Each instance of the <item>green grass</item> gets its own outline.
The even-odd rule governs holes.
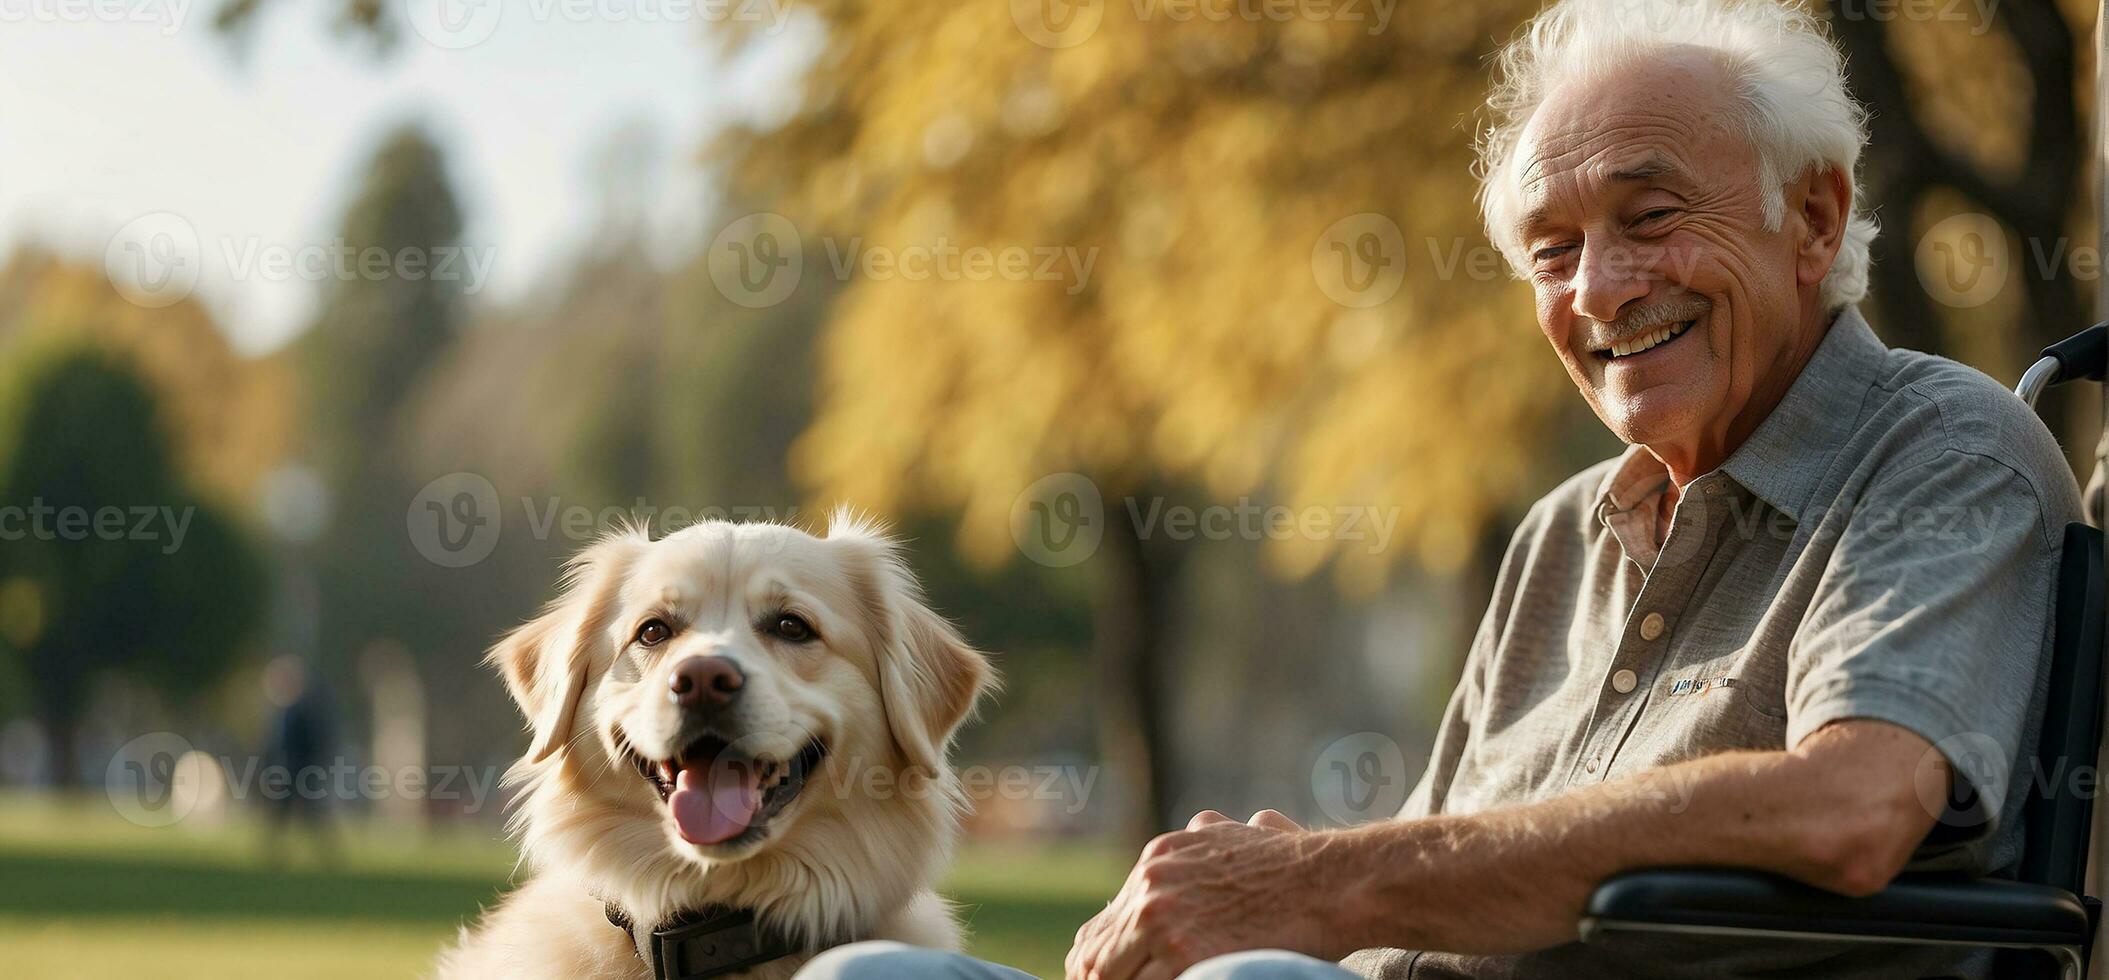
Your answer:
[[[302,978],[362,978],[419,976],[460,923],[501,894],[513,866],[513,853],[504,841],[465,829],[410,835],[374,826],[342,826],[335,868],[325,870],[299,848],[290,867],[275,870],[263,860],[257,828],[243,823],[147,829],[128,823],[99,801],[0,794],[0,973],[10,977]],[[1044,976],[1057,976],[1070,936],[1116,889],[1126,865],[1116,852],[1077,845],[1044,848],[985,844],[966,847],[943,891],[960,904],[972,934],[969,951]]]

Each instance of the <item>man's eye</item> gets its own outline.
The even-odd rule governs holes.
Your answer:
[[[673,634],[672,629],[664,621],[655,618],[646,621],[639,627],[635,636],[635,641],[640,645],[647,647],[655,646],[670,638]]]
[[[1559,258],[1572,250],[1572,246],[1563,245],[1541,249],[1533,253],[1533,261],[1540,263],[1549,261]]]
[[[1634,224],[1648,224],[1664,219],[1675,214],[1675,209],[1669,208],[1656,208],[1644,212],[1635,220]]]
[[[796,614],[783,613],[773,617],[769,622],[768,631],[779,638],[795,643],[802,643],[815,638],[816,634],[809,622]]]

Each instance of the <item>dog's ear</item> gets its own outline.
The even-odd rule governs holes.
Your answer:
[[[496,667],[533,728],[532,741],[524,762],[542,762],[568,741],[587,682],[593,644],[600,642],[607,630],[627,567],[647,540],[640,532],[625,531],[603,539],[582,551],[568,563],[560,594],[537,618],[505,635],[487,654],[486,662]]]
[[[858,592],[878,636],[877,667],[880,692],[891,735],[906,762],[932,775],[941,770],[953,734],[972,711],[979,698],[997,683],[987,657],[970,647],[954,626],[925,605],[919,585],[900,557],[897,546],[869,523],[838,511],[827,538],[859,553],[849,566],[859,575]]]

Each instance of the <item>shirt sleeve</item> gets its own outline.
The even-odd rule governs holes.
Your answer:
[[[2033,752],[2047,672],[2050,613],[2058,545],[2043,503],[2027,478],[1997,458],[1950,449],[1939,456],[1891,475],[1864,493],[1846,525],[1789,656],[1787,745],[1792,746],[1832,721],[1876,719],[1909,729],[1931,743],[1960,785],[1950,792],[1950,802],[1976,791],[1977,807],[1947,810],[1939,838],[1950,842],[1941,855],[1922,848],[1920,866],[1990,871],[1988,847],[2002,823],[2017,816],[2028,770],[2020,765]]]

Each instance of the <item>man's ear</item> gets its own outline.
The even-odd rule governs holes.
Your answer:
[[[831,524],[828,538],[858,552],[850,565],[859,577],[858,590],[878,640],[876,652],[879,688],[892,739],[908,764],[932,775],[943,767],[951,738],[982,696],[997,684],[986,656],[972,648],[952,625],[925,605],[918,583],[901,559],[896,545],[868,523],[838,512]]]
[[[577,711],[587,683],[593,645],[605,637],[626,569],[648,539],[640,532],[625,532],[607,537],[584,550],[568,562],[561,593],[537,618],[507,634],[487,653],[486,662],[497,668],[532,727],[532,743],[523,761],[536,764],[548,758],[569,741]]]
[[[1803,232],[1796,259],[1796,275],[1801,285],[1811,287],[1819,285],[1829,272],[1842,246],[1854,206],[1850,181],[1842,171],[1828,167],[1812,167],[1805,173],[1789,195],[1789,205],[1797,205]]]

